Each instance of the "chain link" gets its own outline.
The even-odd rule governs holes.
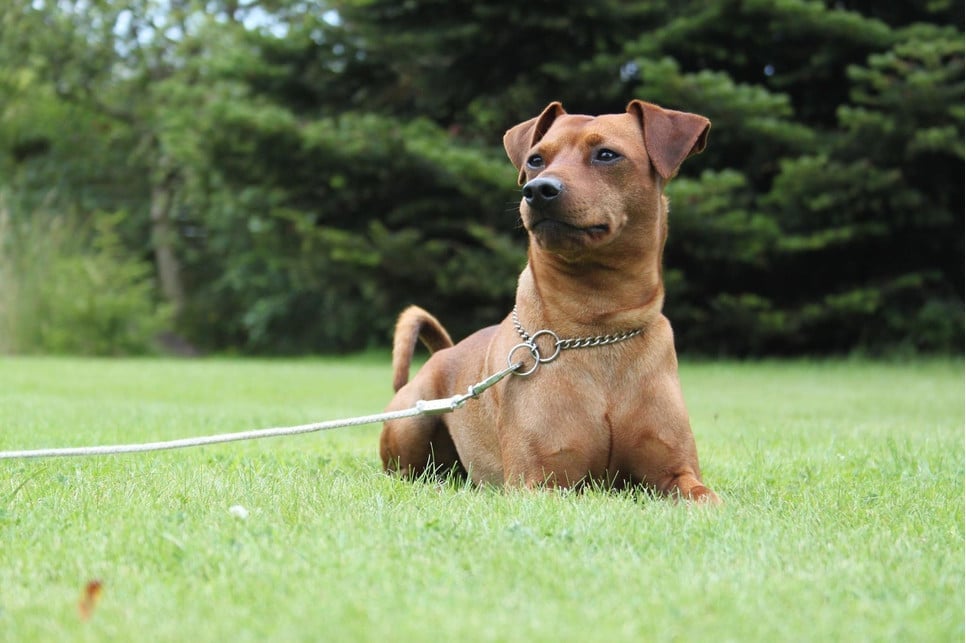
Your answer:
[[[519,319],[516,306],[515,305],[510,316],[515,329],[524,342],[513,349],[528,347],[534,355],[536,362],[533,368],[526,372],[517,374],[527,375],[533,372],[538,364],[553,361],[559,354],[561,350],[596,347],[618,343],[634,337],[642,333],[642,328],[621,332],[623,333],[574,338],[561,339],[551,330],[541,330],[531,335],[523,327]],[[554,353],[548,357],[541,357],[536,342],[541,335],[548,335],[554,339]]]

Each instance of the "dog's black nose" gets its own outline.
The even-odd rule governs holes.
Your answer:
[[[522,189],[523,196],[527,203],[532,207],[539,208],[548,204],[561,195],[564,189],[563,183],[558,179],[550,177],[540,177],[527,182]]]

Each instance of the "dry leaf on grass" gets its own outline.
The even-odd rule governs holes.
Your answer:
[[[89,581],[85,587],[78,603],[78,610],[80,618],[85,621],[91,617],[95,608],[100,599],[103,589],[103,583],[99,580],[95,579]]]

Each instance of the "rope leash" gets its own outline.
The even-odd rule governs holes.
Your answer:
[[[78,447],[56,448],[10,451],[0,451],[0,460],[51,457],[86,456],[124,454],[174,449],[252,439],[307,433],[332,429],[347,426],[355,426],[408,417],[420,414],[417,406],[405,410],[355,418],[285,427],[277,427],[206,436],[144,443]]]
[[[525,332],[514,307],[511,321],[524,342],[514,346],[508,354],[506,368],[469,387],[465,394],[431,400],[420,400],[411,408],[351,418],[284,427],[277,427],[205,436],[144,443],[23,450],[0,451],[0,460],[34,458],[109,455],[167,450],[253,439],[293,435],[378,423],[422,415],[438,415],[452,412],[511,374],[526,377],[535,372],[539,366],[556,360],[562,350],[603,346],[622,342],[641,333],[642,328],[618,334],[592,337],[561,339],[552,331],[544,329],[531,334]],[[534,362],[529,369],[520,371],[525,362],[513,361],[514,354],[521,349],[527,351]],[[553,352],[544,356],[536,341],[548,335],[553,341]]]
[[[522,362],[518,362],[469,387],[466,394],[432,400],[420,400],[410,408],[351,418],[284,427],[277,427],[214,435],[143,443],[77,447],[0,451],[0,460],[55,457],[110,455],[147,452],[191,447],[245,440],[294,435],[383,422],[421,415],[437,415],[452,412],[517,370],[522,366]]]

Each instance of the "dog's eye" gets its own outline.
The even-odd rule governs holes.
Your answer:
[[[594,156],[594,161],[606,163],[613,162],[621,158],[620,154],[612,150],[606,148],[602,148],[597,150]]]
[[[534,154],[529,157],[526,162],[528,167],[533,168],[541,168],[544,164],[544,160],[542,156],[538,154]]]

